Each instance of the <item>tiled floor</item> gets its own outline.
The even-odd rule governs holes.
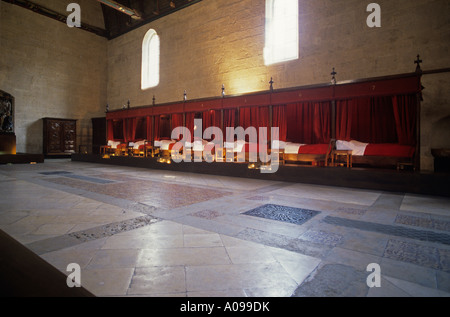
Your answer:
[[[68,263],[80,264],[82,285],[97,296],[176,296],[180,297],[267,296],[450,296],[450,199],[446,198],[236,178],[102,165],[61,160],[47,160],[43,165],[0,165],[0,228],[66,274]],[[379,264],[381,287],[369,287],[367,282],[372,273],[366,269],[370,263]]]

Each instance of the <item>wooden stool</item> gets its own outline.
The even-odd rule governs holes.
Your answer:
[[[338,162],[340,157],[345,156],[347,169],[352,167],[352,150],[333,150],[331,157],[332,160],[331,165],[332,166],[337,166]]]

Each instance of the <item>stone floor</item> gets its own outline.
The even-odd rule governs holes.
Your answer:
[[[69,263],[80,264],[82,285],[97,296],[207,297],[374,296],[425,296],[438,297],[450,295],[450,199],[446,198],[331,187],[133,168],[76,162],[60,159],[34,165],[0,165],[0,228],[65,274]],[[377,280],[367,266],[372,263],[379,264],[379,287],[369,287],[368,282]]]

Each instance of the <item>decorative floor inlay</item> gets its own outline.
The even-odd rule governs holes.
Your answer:
[[[103,184],[115,183],[113,181],[105,179],[80,175],[73,174],[72,172],[62,171],[53,171],[51,172],[41,172],[40,174],[48,176],[52,176],[54,175],[66,177],[94,183]]]
[[[450,272],[450,250],[447,250],[429,246],[424,246],[409,242],[394,240],[389,240],[385,250],[383,256],[391,259],[410,263],[443,271]]]
[[[193,216],[210,220],[218,217],[224,215],[219,212],[210,210],[204,210],[196,212],[190,215],[192,215]]]
[[[442,233],[437,233],[432,231],[413,229],[407,228],[400,226],[388,225],[341,218],[328,216],[323,219],[323,222],[333,225],[337,225],[362,230],[381,233],[391,235],[409,238],[424,241],[441,243],[442,244],[450,245],[450,235]]]
[[[143,227],[149,225],[158,221],[157,219],[148,215],[143,216],[119,222],[109,224],[101,226],[78,232],[71,233],[68,235],[84,242],[94,240],[105,237],[111,236],[119,233],[128,231]]]
[[[243,214],[262,218],[280,221],[300,225],[304,223],[316,215],[320,213],[319,211],[310,210],[298,208],[284,206],[271,204],[267,204],[251,210],[243,213]]]
[[[338,245],[342,242],[343,236],[339,234],[325,232],[323,231],[306,231],[299,239],[304,240],[316,243],[323,244],[330,246],[334,246],[333,247]]]
[[[50,175],[48,176],[55,175],[63,175],[72,174],[71,172],[63,171],[52,171],[50,172],[41,172],[38,174],[46,175]]]
[[[270,197],[263,196],[257,195],[258,196],[254,196],[246,198],[246,199],[254,201],[266,201],[270,200]]]
[[[413,226],[433,229],[445,231],[449,231],[450,233],[450,221],[440,220],[441,219],[426,218],[414,216],[398,214],[395,220],[395,224],[396,223]]]
[[[365,209],[348,208],[346,207],[340,207],[334,210],[337,212],[339,212],[354,215],[363,215],[365,214],[367,210]]]
[[[65,177],[59,177],[55,178],[48,178],[45,181],[87,191],[93,193],[100,194],[142,203],[157,208],[176,208],[196,203],[223,197],[232,194],[232,192],[218,189],[210,189],[187,185],[158,182],[147,180],[125,178],[121,181],[111,180],[108,179],[109,183],[102,183],[86,182],[75,179],[69,179]]]
[[[71,233],[55,237],[37,241],[27,244],[26,246],[35,253],[40,255],[45,253],[59,250],[74,246],[85,242],[111,236],[119,233],[136,229],[158,222],[158,219],[148,215],[147,215],[123,221],[100,226],[85,230]]]

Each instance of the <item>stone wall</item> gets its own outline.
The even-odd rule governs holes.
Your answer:
[[[434,159],[431,153],[431,149],[439,149],[441,148],[450,149],[450,91],[449,87],[450,79],[450,72],[443,73],[424,75],[422,79],[422,84],[425,88],[423,92],[423,101],[421,105],[421,136],[420,140],[421,144],[421,170],[434,170]]]
[[[181,11],[160,19],[108,42],[108,99],[111,109],[118,109],[130,99],[132,106],[150,105],[154,95],[157,103],[181,101],[185,89],[189,99],[218,96],[224,83],[228,95],[265,90],[269,88],[269,81],[273,76],[275,89],[330,82],[332,67],[336,68],[338,81],[343,81],[413,72],[415,68],[414,60],[419,53],[424,61],[422,68],[427,70],[450,67],[449,47],[450,27],[448,16],[450,3],[446,0],[403,0],[397,1],[381,0],[376,2],[381,6],[381,28],[368,28],[366,21],[369,14],[366,10],[371,1],[349,0],[343,1],[325,0],[299,0],[300,56],[298,60],[265,67],[263,57],[265,10],[265,0],[216,0],[201,2]],[[450,115],[449,102],[450,94],[443,84],[448,75],[423,76],[427,89],[422,107],[422,164],[425,169],[432,169],[431,146],[445,146],[445,138],[431,140],[433,124]],[[141,46],[144,35],[152,27],[160,35],[161,43],[160,85],[144,91],[140,90],[141,62]],[[450,127],[443,127],[444,131],[450,134]]]
[[[35,13],[15,5],[0,1],[0,43],[1,47],[0,68],[0,89],[7,92],[15,97],[15,131],[17,138],[17,152],[42,153],[43,145],[43,131],[42,117],[48,117],[78,119],[77,127],[78,133],[78,144],[90,144],[92,135],[90,118],[104,115],[106,100],[107,66],[106,62],[107,50],[107,40],[93,34],[74,28],[70,28],[65,24]],[[95,20],[93,14],[102,18],[100,4],[90,1],[83,1],[82,14],[82,21],[93,25],[100,25],[104,22]],[[40,1],[42,5],[61,13],[68,14],[65,9],[70,1]]]

